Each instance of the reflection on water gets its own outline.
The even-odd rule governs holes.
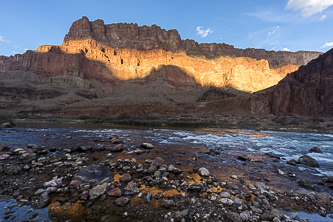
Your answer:
[[[0,203],[0,221],[6,222],[19,221],[26,221],[43,222],[47,222],[51,220],[48,217],[48,210],[47,208],[41,209],[32,209],[30,205],[20,206],[18,206],[18,203],[13,199],[9,199]]]

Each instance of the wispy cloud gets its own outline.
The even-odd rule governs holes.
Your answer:
[[[275,34],[278,28],[279,30],[279,26],[276,26],[274,30],[270,32],[268,32],[267,37],[268,37],[274,34],[274,32]]]
[[[288,2],[286,6],[285,7],[286,9],[290,9],[296,11],[300,11],[303,18],[307,18],[318,13],[322,12],[328,8],[333,5],[333,0],[288,0]]]
[[[253,12],[247,13],[247,15],[255,17],[261,20],[266,22],[283,23],[294,23],[295,21],[295,15],[294,17],[293,13],[288,13],[286,12],[282,13],[272,6],[268,6],[270,7],[259,8],[257,9]]]
[[[19,54],[19,52],[13,51],[11,52],[14,54]]]
[[[320,19],[318,20],[320,21],[324,21],[327,17],[327,15],[322,15]]]
[[[197,35],[202,36],[200,37],[204,38],[209,34],[213,33],[213,31],[209,28],[205,30],[204,31],[203,26],[199,26],[197,28],[196,27]]]
[[[289,51],[287,52],[292,51],[286,47],[284,48],[282,48],[281,51]]]
[[[0,36],[0,42],[3,42],[8,43],[9,41],[4,39],[3,36]]]
[[[333,47],[333,42],[326,42],[322,47],[322,48]]]

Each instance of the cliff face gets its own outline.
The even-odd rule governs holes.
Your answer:
[[[257,92],[251,95],[241,96],[235,98],[227,102],[218,102],[205,108],[205,111],[215,113],[229,113],[241,115],[255,114],[256,115],[265,115],[269,114],[280,115],[322,116],[333,116],[333,48],[331,50],[312,61],[305,66],[301,66],[298,70],[290,74],[276,85],[268,89]],[[218,109],[223,106],[223,109]]]
[[[224,56],[247,57],[260,60],[264,59],[268,61],[271,68],[275,68],[285,64],[304,65],[313,59],[317,58],[322,53],[318,52],[312,52],[300,51],[295,53],[291,52],[282,52],[268,51],[261,49],[255,49],[251,48],[245,49],[237,49],[230,45],[213,43],[209,44],[199,44],[193,40],[182,40],[177,30],[169,30],[167,31],[155,25],[151,26],[139,26],[136,24],[121,23],[104,25],[103,20],[97,20],[92,22],[91,23],[87,17],[82,17],[82,18],[74,22],[64,40],[64,44],[72,40],[77,40],[92,39],[116,49],[121,48],[128,48],[142,50],[162,49],[166,51],[170,51],[174,53],[179,51],[183,51],[190,55],[203,55],[208,58],[214,58]]]
[[[113,82],[114,84],[132,79],[141,79],[147,77],[153,69],[158,69],[162,66],[174,66],[179,68],[185,72],[189,77],[194,78],[196,82],[202,86],[229,87],[248,92],[254,92],[274,85],[279,81],[287,74],[298,69],[297,65],[288,64],[275,69],[271,69],[267,61],[240,57],[219,57],[212,59],[208,59],[204,57],[192,57],[183,52],[174,53],[161,49],[157,49],[146,51],[125,48],[117,49],[101,44],[95,40],[91,39],[84,40],[74,40],[68,41],[60,46],[41,46],[34,52],[30,51],[24,54],[21,61],[12,65],[12,70],[21,70],[30,71],[45,77],[51,77],[63,75],[69,75],[76,76],[87,79],[95,79],[104,82]]]
[[[297,71],[289,75],[276,86],[274,88],[272,94],[272,112],[275,114],[289,114],[312,115],[333,115],[333,48],[331,50],[312,61],[305,66],[303,66]]]
[[[22,56],[23,55],[17,54],[16,55],[7,57],[8,56],[0,56],[0,73],[3,72],[5,72],[9,70],[11,63],[16,62],[21,60]]]

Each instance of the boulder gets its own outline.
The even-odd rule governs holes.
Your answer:
[[[322,150],[320,148],[316,147],[312,147],[309,151],[309,152],[322,153]]]
[[[308,155],[303,155],[305,156],[301,156],[298,160],[298,163],[307,165],[311,167],[319,167],[319,165],[317,161],[312,157]]]

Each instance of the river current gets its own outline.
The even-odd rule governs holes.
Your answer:
[[[97,128],[84,129],[84,125],[67,128],[51,128],[43,127],[33,128],[36,133],[32,133],[24,132],[24,128],[17,128],[18,132],[14,133],[2,133],[0,137],[1,144],[10,146],[21,147],[27,144],[32,143],[42,146],[47,146],[47,137],[49,136],[62,138],[67,135],[73,135],[84,138],[105,137],[112,135],[126,135],[122,139],[127,142],[144,138],[149,142],[152,142],[159,146],[170,144],[185,146],[184,148],[192,146],[200,146],[225,152],[237,153],[262,154],[267,154],[279,157],[283,160],[297,159],[301,156],[307,154],[316,159],[321,167],[314,169],[305,168],[304,165],[298,165],[299,168],[309,170],[314,174],[322,176],[333,176],[333,134],[294,132],[263,131],[243,130],[233,130],[209,128],[195,129],[186,130],[182,129],[126,129],[122,128],[96,129]],[[308,151],[313,147],[317,147],[322,150],[322,153],[312,153]],[[66,145],[66,141],[62,140],[58,145]],[[77,144],[80,145],[90,145],[88,144]]]

